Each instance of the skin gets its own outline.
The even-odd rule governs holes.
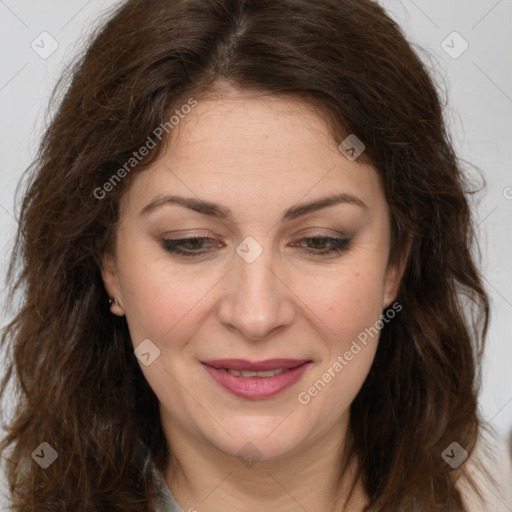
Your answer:
[[[333,487],[349,422],[349,407],[364,382],[375,356],[377,335],[305,406],[296,399],[324,374],[365,328],[375,325],[382,312],[397,296],[402,269],[387,264],[390,245],[390,213],[375,169],[357,160],[351,163],[338,149],[322,118],[311,107],[293,98],[278,98],[227,90],[221,95],[203,98],[171,133],[170,144],[158,160],[134,178],[120,203],[120,222],[114,254],[105,254],[102,275],[107,292],[119,302],[112,305],[112,313],[126,316],[134,347],[149,338],[161,352],[151,365],[140,367],[160,402],[162,425],[178,470],[166,469],[166,482],[183,509],[214,512],[276,510],[286,512],[309,510],[361,511],[366,498],[360,484],[344,509],[352,468],[344,476],[341,489]],[[214,382],[198,361],[220,358],[239,358],[259,361],[272,358],[310,359],[313,363],[299,381],[276,397],[252,401],[231,395]],[[144,215],[139,212],[153,200],[168,193],[216,202],[233,212],[230,219],[217,219],[176,204],[166,204]],[[337,204],[282,223],[280,219],[285,209],[336,193],[352,194],[366,204],[366,208],[350,203]],[[162,238],[184,238],[194,236],[214,238],[212,245],[184,245],[184,250],[207,250],[207,255],[191,258],[171,254],[162,247]],[[331,244],[306,237],[351,237],[351,242],[344,252],[309,256],[304,249],[325,250]],[[248,263],[234,250],[248,235],[254,238],[264,250],[254,262]],[[249,442],[257,448],[260,459],[250,468],[238,454]]]

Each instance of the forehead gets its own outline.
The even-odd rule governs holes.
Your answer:
[[[348,160],[338,149],[339,141],[333,139],[326,122],[313,106],[298,99],[233,92],[221,96],[198,99],[197,106],[181,116],[170,133],[166,149],[157,161],[137,176],[123,199],[126,206],[151,200],[155,193],[180,191],[186,194],[217,201],[223,199],[235,208],[249,208],[253,205],[274,204],[287,207],[283,202],[297,202],[303,197],[310,199],[320,195],[337,192],[359,195],[364,202],[378,209],[384,207],[384,198],[377,172],[367,163]]]

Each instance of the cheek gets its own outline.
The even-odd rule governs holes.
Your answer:
[[[306,393],[305,400],[311,400],[311,410],[322,410],[333,420],[348,408],[365,381],[374,359],[380,333],[378,321],[383,310],[383,282],[385,269],[382,258],[368,258],[358,257],[348,263],[336,277],[322,282],[322,286],[309,298],[314,307],[313,312],[325,327],[322,328],[322,339],[321,360],[313,380],[307,383],[310,387],[302,390]]]
[[[321,418],[320,430],[332,424],[348,409],[364,383],[374,360],[380,332],[376,325],[382,312],[382,283],[383,275],[377,264],[375,267],[367,266],[364,273],[362,269],[344,273],[339,279],[325,282],[321,292],[314,295],[312,302],[315,306],[313,312],[320,320],[317,325],[324,324],[324,328],[318,328],[322,331],[321,356],[317,369],[309,381],[305,383],[297,398],[299,403],[305,406],[311,416]]]
[[[180,327],[187,322],[183,320],[198,302],[203,294],[201,286],[191,286],[191,277],[181,273],[171,272],[172,267],[168,265],[164,255],[155,260],[155,251],[154,246],[151,250],[142,248],[138,251],[127,252],[118,258],[119,272],[123,277],[120,284],[127,321],[129,325],[134,345],[146,338],[153,339],[159,345],[165,339],[165,335],[174,329],[179,323]]]
[[[309,290],[313,290],[306,302],[310,304],[315,315],[324,322],[336,340],[335,345],[348,343],[367,327],[374,324],[378,319],[383,310],[384,286],[383,288],[384,269],[379,260],[372,264],[366,264],[362,263],[345,267],[341,271],[320,283],[316,279],[311,281]]]

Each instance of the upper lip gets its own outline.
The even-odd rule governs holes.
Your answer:
[[[216,360],[212,360],[202,361],[202,363],[218,369],[229,369],[251,371],[263,371],[279,369],[289,369],[297,367],[309,362],[311,360],[303,359],[271,359],[260,361],[252,361],[240,359],[220,359]]]

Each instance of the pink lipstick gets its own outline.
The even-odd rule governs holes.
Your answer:
[[[201,361],[203,366],[214,381],[226,390],[238,397],[255,400],[270,398],[280,393],[298,381],[312,362],[305,359],[271,359],[257,362],[239,359],[220,359],[216,360]]]

